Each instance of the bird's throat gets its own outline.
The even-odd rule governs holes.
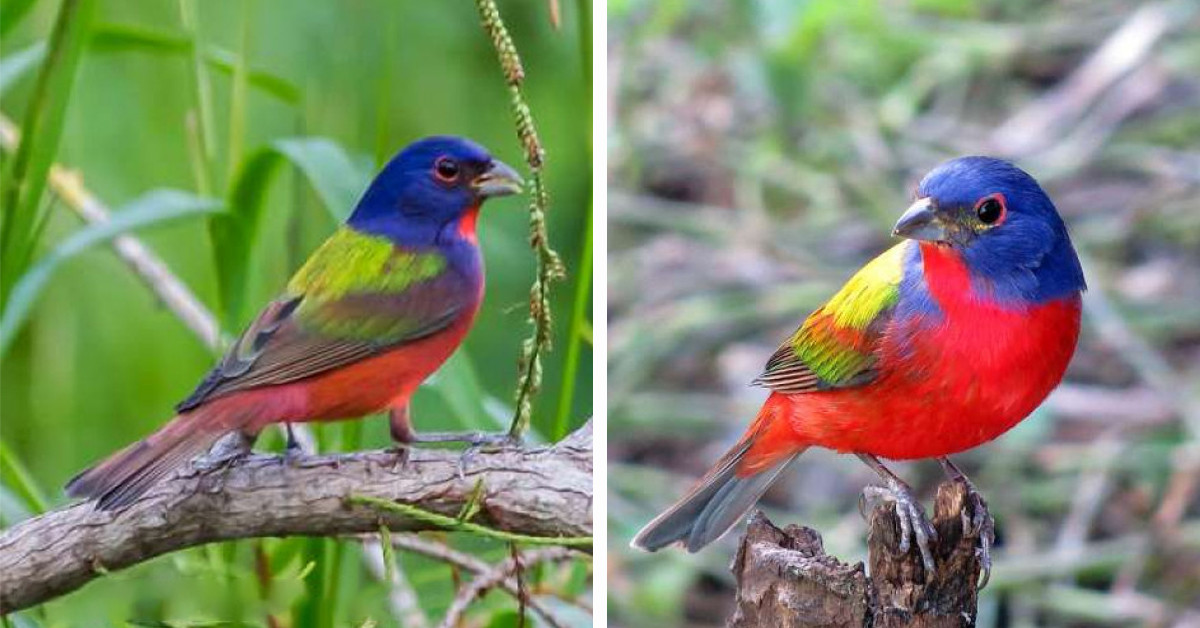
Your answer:
[[[472,243],[477,243],[477,238],[476,229],[478,216],[480,208],[480,204],[475,204],[467,209],[459,220],[458,227],[459,236]]]

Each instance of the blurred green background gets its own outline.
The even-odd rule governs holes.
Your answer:
[[[1010,158],[1041,180],[1067,221],[1088,278],[1083,339],[1064,384],[1037,413],[996,442],[956,457],[988,500],[1000,530],[992,581],[981,598],[978,626],[1198,625],[1200,611],[1200,5],[1192,0],[1153,2],[1126,0],[721,0],[712,2],[616,0],[609,3],[609,374],[609,617],[614,627],[722,626],[733,611],[732,559],[738,533],[694,556],[671,550],[648,556],[628,549],[631,535],[682,493],[744,431],[766,393],[748,386],[777,345],[858,268],[890,245],[889,232],[922,175],[945,158],[981,153]],[[856,505],[861,488],[876,477],[854,458],[809,450],[761,504],[777,524],[802,523],[820,530],[830,553],[852,562],[864,558],[865,527]],[[920,462],[892,466],[929,500],[941,474],[936,464]]]
[[[509,164],[524,166],[503,76],[472,2],[228,0],[198,2],[4,0],[0,65],[3,114],[20,126],[38,108],[39,124],[22,139],[34,142],[33,161],[51,159],[77,172],[84,186],[119,216],[124,208],[162,216],[172,209],[149,192],[165,187],[224,202],[239,221],[261,199],[261,223],[250,241],[228,243],[217,265],[208,223],[227,219],[194,213],[169,221],[155,221],[136,232],[176,276],[222,319],[225,333],[236,333],[345,214],[377,166],[410,141],[441,132],[472,137]],[[4,526],[36,511],[39,492],[49,508],[65,503],[60,487],[76,471],[158,427],[211,365],[217,356],[167,310],[109,247],[101,243],[57,266],[17,334],[6,339],[0,395],[4,474],[0,495]],[[13,622],[23,626],[111,626],[133,619],[145,622],[228,620],[234,625],[397,626],[387,587],[366,569],[359,543],[296,539],[237,543],[177,553],[100,580]],[[545,362],[544,388],[536,406],[531,439],[556,440],[591,414],[590,275],[591,145],[590,2],[569,3],[501,2],[501,9],[526,67],[526,94],[546,150],[550,239],[568,267],[568,279],[554,286],[555,349]],[[527,243],[527,197],[489,202],[479,226],[488,272],[488,295],[465,347],[413,402],[417,430],[505,429],[509,423],[521,341],[528,335],[528,293],[535,265]],[[29,266],[4,261],[5,289],[85,227],[75,213],[48,191],[33,209],[47,216]],[[435,623],[451,599],[457,574],[444,565],[401,552],[397,555],[423,614]],[[74,82],[52,83],[45,99],[35,98],[39,56],[64,5],[80,12],[62,50],[79,49]],[[530,576],[575,624],[591,621],[573,602],[588,598],[590,563],[543,567]],[[386,446],[386,420],[378,418],[316,428],[322,450]],[[502,594],[492,594],[471,612],[473,625],[511,625],[516,604]],[[508,556],[506,546],[450,537],[446,541],[491,561]],[[263,156],[282,138],[306,138],[289,158]],[[275,585],[263,588],[253,572],[256,553],[269,559]],[[279,435],[268,431],[258,447],[279,448]],[[15,157],[5,150],[3,170],[9,176]]]

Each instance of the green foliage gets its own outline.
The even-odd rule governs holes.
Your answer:
[[[191,55],[192,44],[186,35],[133,24],[119,24],[107,23],[95,25],[88,45],[90,54],[113,53],[142,53],[166,57]],[[250,85],[288,104],[298,104],[300,100],[300,90],[295,84],[272,73],[256,69],[247,69],[247,80]],[[232,77],[244,57],[219,46],[205,46],[201,55],[206,67]]]
[[[148,226],[165,223],[178,219],[218,213],[222,205],[217,201],[174,190],[156,190],[134,201],[108,221],[92,224],[75,232],[42,257],[18,279],[13,288],[0,320],[0,355],[3,355],[21,326],[25,323],[36,300],[56,270],[67,261],[95,246],[119,236]]]
[[[44,493],[30,475],[27,469],[5,443],[0,440],[0,481],[6,487],[10,487],[21,500],[28,513],[39,513],[45,511],[47,502]]]
[[[6,270],[0,277],[0,306],[7,302],[13,279],[20,276],[32,258],[35,246],[46,218],[40,207],[50,165],[56,156],[68,101],[75,78],[75,72],[84,47],[94,7],[93,0],[66,0],[63,4],[50,37],[44,61],[41,65],[31,102],[26,109],[21,127],[27,136],[37,140],[21,142],[0,184],[0,200],[6,209],[0,215],[0,263]]]

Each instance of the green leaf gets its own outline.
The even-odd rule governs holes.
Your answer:
[[[326,138],[314,137],[285,139],[274,142],[275,149],[289,159],[306,177],[332,217],[339,222],[345,220],[370,182],[373,168],[370,159],[365,156],[350,157],[338,144]]]
[[[0,356],[4,353],[26,320],[36,300],[57,268],[70,259],[96,245],[133,230],[182,218],[217,213],[221,206],[219,201],[200,197],[176,190],[157,190],[148,193],[113,214],[111,221],[92,224],[75,232],[58,244],[17,280],[0,320]]]
[[[6,271],[0,276],[0,304],[7,302],[15,277],[20,277],[31,260],[42,218],[39,211],[49,169],[56,155],[77,66],[87,35],[94,7],[94,0],[63,0],[49,42],[45,60],[40,66],[37,83],[21,124],[23,139],[4,178],[0,198],[5,210],[0,217],[0,261]]]
[[[140,25],[107,23],[95,26],[89,45],[89,51],[95,53],[145,52],[153,54],[185,56],[191,53],[191,42],[185,34],[145,27]],[[250,85],[288,104],[299,104],[302,95],[296,85],[284,78],[266,71],[251,68],[248,72],[248,81]],[[205,45],[203,49],[202,57],[205,64],[210,68],[232,76],[240,62],[240,56],[232,51],[215,45]]]
[[[37,41],[24,49],[5,56],[0,60],[0,95],[31,70],[39,65],[45,57],[46,45],[44,41]]]
[[[566,436],[571,426],[574,395],[583,345],[587,335],[585,330],[588,326],[588,306],[591,296],[592,260],[592,212],[589,206],[586,228],[581,238],[581,250],[578,269],[575,278],[575,291],[567,342],[567,349],[562,371],[558,409],[553,431],[549,436],[556,442]]]
[[[5,0],[2,6],[3,19],[0,22],[0,37],[8,33],[12,27],[17,24],[34,4],[36,0]]]
[[[31,513],[36,514],[44,512],[47,507],[47,501],[44,493],[23,464],[4,442],[0,440],[0,478],[6,486],[11,488]]]
[[[304,137],[279,140],[250,154],[245,160],[234,178],[228,201],[229,213],[214,218],[210,224],[225,324],[232,328],[240,326],[251,251],[261,220],[262,208],[274,174],[283,163],[290,162],[305,176],[330,214],[339,222],[345,218],[370,179],[370,162],[365,158],[352,158],[339,146],[327,138]]]

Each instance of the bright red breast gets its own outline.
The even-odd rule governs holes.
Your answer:
[[[1062,378],[1075,347],[1079,330],[1081,304],[1078,294],[1039,305],[1012,308],[980,299],[972,290],[968,272],[958,255],[946,247],[921,243],[926,285],[943,315],[936,319],[892,319],[881,343],[877,379],[864,386],[796,394],[773,392],[760,413],[757,423],[771,431],[753,445],[739,471],[750,474],[792,447],[820,446],[843,452],[863,452],[894,459],[912,459],[950,455],[974,447],[1000,436],[1033,411]]]

